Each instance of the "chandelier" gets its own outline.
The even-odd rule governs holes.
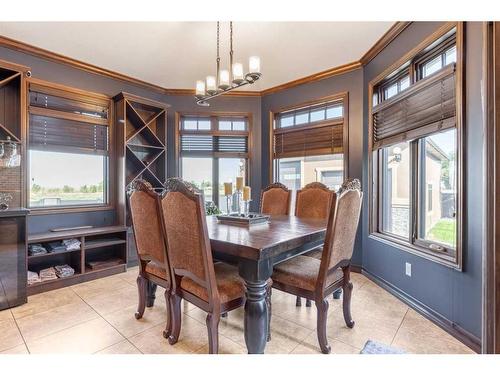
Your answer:
[[[211,75],[206,77],[205,81],[199,79],[196,83],[196,89],[195,93],[196,103],[201,106],[209,106],[208,100],[226,93],[235,89],[246,85],[255,83],[261,76],[260,69],[260,58],[257,56],[251,56],[249,59],[249,72],[244,75],[243,65],[237,62],[233,64],[233,25],[230,21],[230,51],[229,56],[230,70],[220,68],[219,39],[220,25],[217,21],[217,47],[216,70],[216,76]]]

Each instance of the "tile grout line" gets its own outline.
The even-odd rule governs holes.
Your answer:
[[[410,309],[409,307],[408,307],[402,319],[400,324],[399,324],[398,328],[395,333],[391,341],[391,346],[392,346],[395,339],[405,319]]]
[[[28,352],[28,354],[31,354],[25,338],[20,329],[18,323],[11,310],[10,308],[9,311],[12,317],[18,331],[22,339],[26,349]],[[14,346],[11,348],[5,349],[8,350],[13,348],[16,346]]]

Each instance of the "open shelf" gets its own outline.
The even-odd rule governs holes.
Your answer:
[[[81,249],[50,253],[28,257],[28,270],[38,272],[42,269],[59,265],[68,264],[75,270],[75,274],[72,276],[36,283],[29,286],[28,293],[30,295],[75,284],[125,271],[127,260],[127,228],[123,226],[106,227],[79,229],[70,230],[59,232],[48,232],[33,234],[28,237],[28,244],[39,243],[43,245],[48,243],[70,238],[77,238],[81,243]],[[117,262],[105,264],[102,268],[94,269],[88,267],[87,263],[98,260],[103,261],[117,258]]]
[[[126,99],[127,103],[146,125],[152,121],[162,113],[163,113],[165,109],[149,104],[130,99]]]
[[[124,244],[126,243],[126,239],[118,238],[109,238],[107,239],[101,239],[86,241],[85,246],[86,250],[106,247],[120,244]]]
[[[82,250],[80,249],[77,249],[73,250],[68,250],[61,252],[52,252],[43,254],[35,255],[28,255],[28,261],[33,260],[31,259],[36,259],[48,257],[52,257],[56,256],[60,254],[65,254],[75,252],[79,252]]]

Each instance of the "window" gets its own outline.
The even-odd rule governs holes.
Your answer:
[[[424,244],[429,243],[436,243],[435,249],[442,247],[441,251],[446,251],[446,247],[453,250],[456,245],[456,228],[457,224],[456,211],[457,200],[456,177],[456,129],[451,129],[442,133],[437,133],[419,140],[419,146],[422,150],[420,158],[419,173],[421,186],[428,189],[418,196],[419,200],[420,211],[418,239]]]
[[[382,231],[403,238],[408,238],[410,231],[410,174],[409,143],[403,142],[383,149],[381,153],[382,161],[381,199],[382,209]]]
[[[460,158],[461,150],[458,135],[462,128],[460,106],[456,99],[462,86],[457,80],[457,58],[456,31],[455,28],[422,51],[414,54],[397,74],[393,74],[373,85],[373,106],[371,116],[371,155],[373,184],[370,226],[372,234],[402,245],[404,249],[457,268],[461,267],[459,227],[461,216],[459,209]],[[411,80],[408,71],[415,72],[415,82]]]
[[[273,180],[285,184],[289,189],[297,190],[312,182],[322,182],[330,188],[336,190],[340,187],[344,179],[345,159],[343,153],[347,151],[343,141],[347,135],[347,122],[344,118],[344,111],[347,101],[347,95],[341,95],[334,99],[275,113],[273,117],[272,140]]]
[[[226,200],[224,194],[224,182],[231,182],[235,184],[237,175],[245,177],[245,184],[248,185],[248,162],[249,116],[219,116],[215,115],[199,116],[182,115],[180,119],[179,129],[180,157],[180,173],[182,178],[194,184],[203,192],[205,201],[211,201],[222,210],[226,211]]]
[[[108,188],[109,151],[108,116],[109,100],[81,94],[76,96],[69,90],[54,88],[39,84],[31,84],[29,95],[29,148],[28,152],[29,194],[29,207],[34,209],[67,208],[74,208],[88,206],[102,206],[108,204]]]

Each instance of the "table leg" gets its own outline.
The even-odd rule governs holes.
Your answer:
[[[158,286],[150,281],[148,281],[147,292],[146,306],[148,307],[152,307],[154,306],[155,296],[157,287]]]
[[[270,261],[258,262],[242,261],[239,266],[239,270],[240,276],[244,279],[246,288],[246,297],[244,323],[244,334],[248,352],[250,354],[263,354],[267,342],[269,326],[269,315],[268,306],[266,301],[267,293],[267,281],[272,273],[272,267]]]

